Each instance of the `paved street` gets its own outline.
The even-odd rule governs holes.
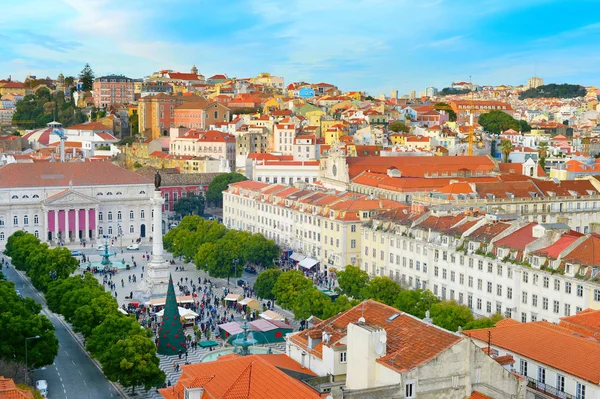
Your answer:
[[[53,364],[32,372],[31,377],[33,381],[41,379],[48,381],[49,399],[66,399],[70,398],[77,399],[107,399],[105,398],[121,397],[75,340],[71,334],[60,321],[58,316],[47,309],[36,290],[27,283],[13,268],[4,267],[2,271],[8,280],[12,281],[23,296],[31,297],[43,306],[42,312],[47,316],[56,329],[55,333],[59,343],[59,352]]]

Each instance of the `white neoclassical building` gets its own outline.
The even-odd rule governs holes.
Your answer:
[[[154,187],[151,179],[127,170],[108,162],[38,162],[25,164],[15,163],[0,168],[0,248],[4,247],[9,236],[19,230],[27,231],[47,243],[78,243],[82,240],[92,242],[105,235],[116,238],[121,237],[125,240],[146,239],[152,235],[152,213],[150,201]]]

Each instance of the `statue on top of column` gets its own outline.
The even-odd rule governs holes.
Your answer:
[[[155,191],[160,191],[161,181],[161,176],[157,170],[154,179]]]

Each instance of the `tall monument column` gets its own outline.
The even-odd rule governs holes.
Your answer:
[[[160,187],[161,178],[157,171],[155,179],[155,188],[151,202],[153,213],[153,225],[154,231],[152,237],[152,255],[148,264],[146,265],[143,279],[139,284],[133,296],[141,302],[147,302],[150,298],[165,297],[167,292],[169,280],[169,263],[164,257],[164,253],[162,231],[162,208],[164,201],[161,194]]]

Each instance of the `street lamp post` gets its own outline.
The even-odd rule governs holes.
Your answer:
[[[39,337],[41,336],[36,336],[32,337],[26,337],[25,340],[25,359],[26,363],[25,372],[25,382],[27,385],[28,381],[28,340],[37,339],[41,338]]]

